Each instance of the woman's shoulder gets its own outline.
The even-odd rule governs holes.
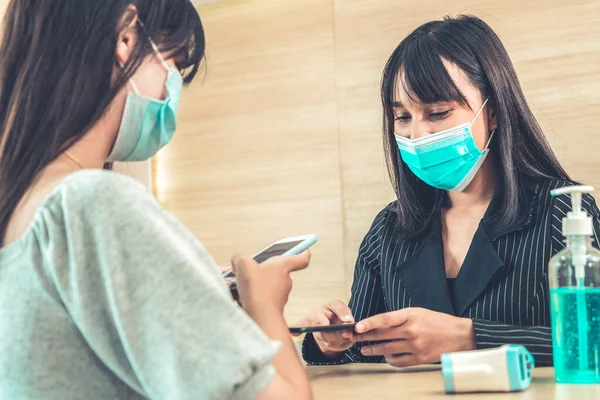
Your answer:
[[[77,194],[79,197],[89,199],[111,199],[117,201],[126,199],[131,195],[146,197],[147,196],[152,197],[150,190],[145,186],[131,177],[113,171],[98,169],[87,169],[76,172],[67,177],[62,183],[59,188],[61,193],[72,195]]]
[[[127,176],[112,171],[97,169],[88,169],[79,171],[68,176],[60,183],[46,200],[41,209],[60,209],[72,215],[91,215],[97,217],[109,215],[124,215],[138,208],[159,207],[150,190],[139,182]]]
[[[397,217],[397,201],[393,201],[387,205],[377,213],[373,221],[373,227],[380,227],[387,224],[391,221],[395,221]]]
[[[117,172],[101,169],[86,169],[74,173],[65,178],[61,185],[62,190],[70,190],[74,189],[80,191],[84,194],[101,195],[112,195],[116,191],[134,192],[141,193],[150,194],[149,190],[139,182],[132,178]]]
[[[378,212],[374,218],[368,231],[364,239],[369,242],[378,241],[385,236],[390,235],[390,229],[392,229],[396,226],[397,212],[396,201],[393,201]]]

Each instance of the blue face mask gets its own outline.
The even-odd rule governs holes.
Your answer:
[[[471,127],[487,103],[487,98],[472,121],[453,128],[412,140],[396,135],[396,140],[402,159],[419,179],[431,186],[439,189],[459,192],[464,190],[471,182],[485,160],[489,152],[488,146],[493,136],[494,132],[490,135],[488,143],[483,151],[478,148],[473,137]]]
[[[168,72],[166,83],[167,96],[165,100],[160,100],[141,95],[134,82],[130,79],[130,83],[134,90],[128,94],[120,129],[114,146],[106,162],[122,161],[142,161],[150,159],[154,155],[171,140],[176,130],[176,122],[179,100],[183,85],[183,80],[178,70],[174,67],[170,67],[163,58],[154,42],[150,39],[153,48],[157,56]]]

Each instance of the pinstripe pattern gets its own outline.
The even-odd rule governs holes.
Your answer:
[[[537,184],[529,197],[528,207],[521,222],[502,232],[496,232],[494,227],[482,221],[455,283],[456,296],[451,299],[446,285],[443,261],[443,245],[438,225],[433,222],[429,236],[419,241],[399,241],[395,232],[396,215],[393,202],[378,214],[360,247],[355,270],[349,305],[357,321],[379,313],[410,307],[421,307],[473,319],[477,348],[481,349],[495,347],[508,343],[525,345],[534,356],[538,365],[552,365],[552,351],[547,266],[551,257],[565,247],[562,232],[562,219],[571,208],[568,196],[550,197],[550,190],[572,184],[564,181],[544,181]],[[360,343],[333,359],[325,359],[311,335],[306,335],[303,347],[303,357],[311,364],[338,364],[352,362],[383,362],[383,357],[365,357],[360,352]],[[598,246],[600,229],[600,212],[592,196],[585,195],[582,204],[594,218],[594,246]]]

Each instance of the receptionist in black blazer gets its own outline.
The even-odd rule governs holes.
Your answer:
[[[551,189],[575,184],[558,162],[528,105],[509,57],[499,38],[485,22],[471,15],[425,23],[403,40],[391,55],[384,69],[381,89],[384,121],[384,142],[389,173],[397,198],[376,216],[359,249],[349,305],[337,299],[328,303],[300,321],[300,325],[330,324],[359,321],[355,332],[307,334],[303,344],[303,357],[311,364],[330,364],[356,362],[386,362],[397,367],[439,362],[441,353],[494,347],[508,343],[524,345],[533,353],[537,365],[552,365],[552,349],[547,268],[549,259],[564,247],[561,231],[562,219],[571,208],[568,196],[550,197]],[[585,195],[582,205],[594,219],[594,246],[598,244],[600,229],[600,212],[592,196]]]

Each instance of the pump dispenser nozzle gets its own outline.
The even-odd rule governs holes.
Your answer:
[[[554,197],[563,194],[571,194],[572,209],[563,220],[562,234],[567,238],[567,246],[571,248],[573,256],[573,262],[577,278],[583,283],[586,254],[586,250],[585,243],[579,239],[593,235],[593,226],[592,219],[581,207],[583,193],[590,193],[594,191],[594,188],[590,186],[572,186],[553,190],[551,193]]]
[[[572,186],[553,190],[551,193],[554,196],[565,194],[571,194],[572,209],[563,220],[563,235],[567,237],[577,235],[589,236],[593,235],[593,227],[591,218],[581,207],[583,193],[592,193],[595,189],[590,186]]]

